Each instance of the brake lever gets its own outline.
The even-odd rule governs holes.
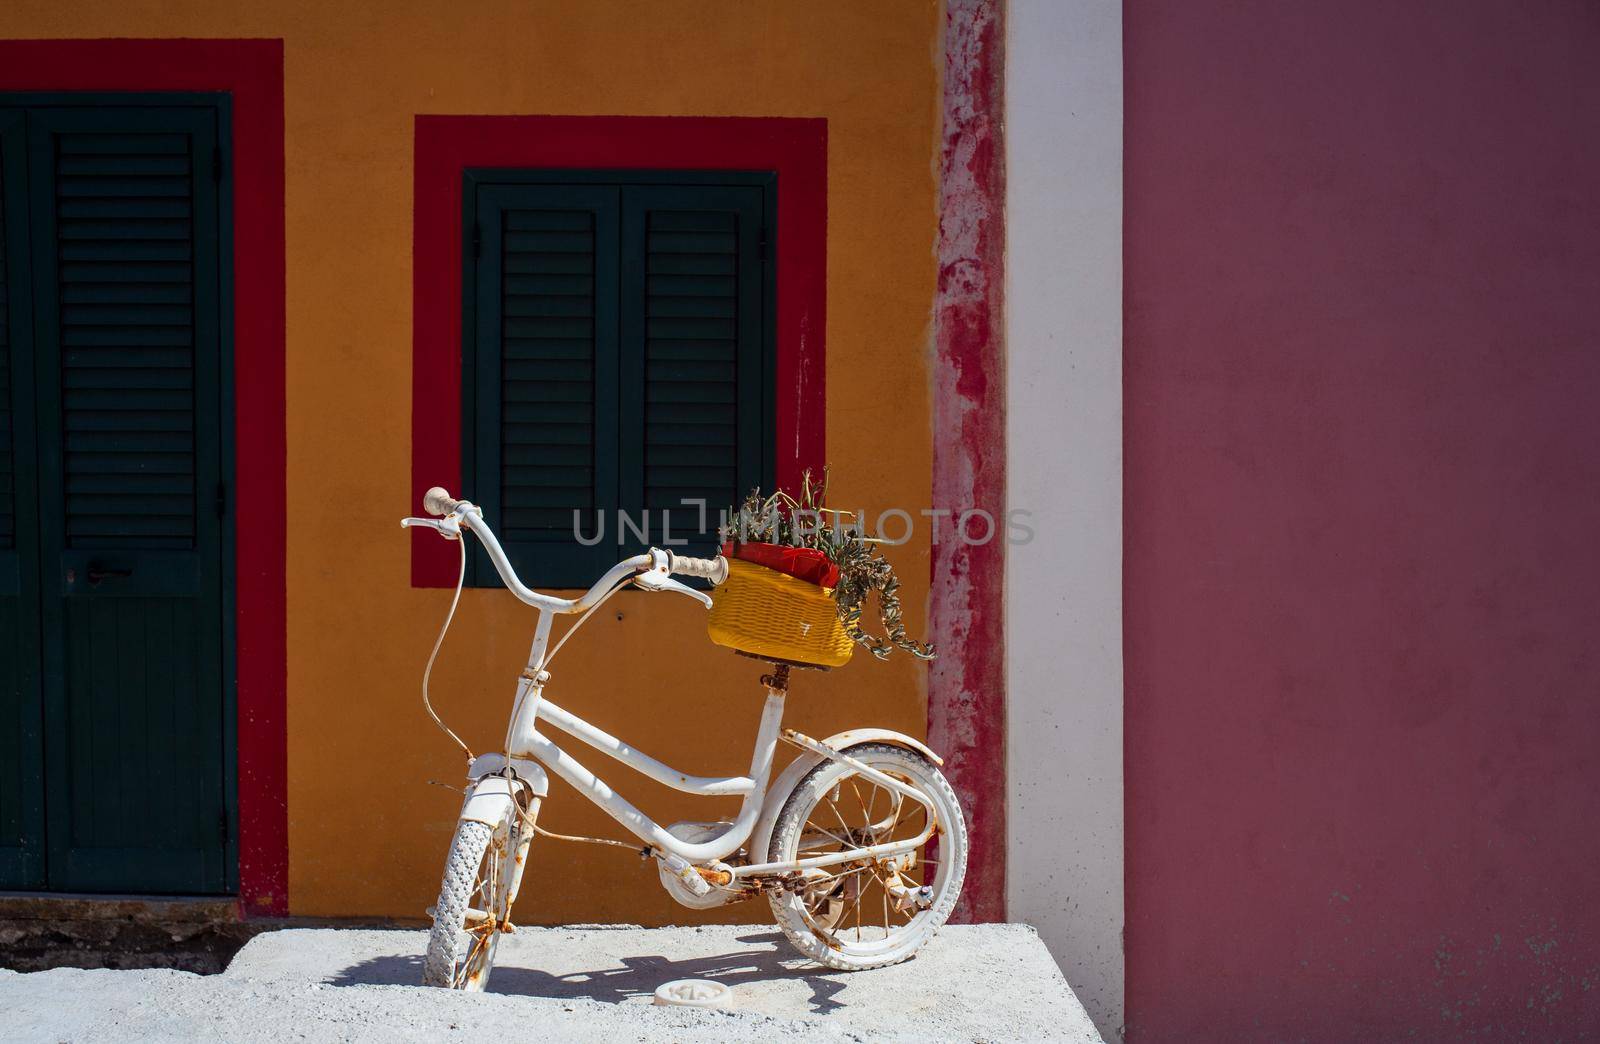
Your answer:
[[[636,585],[648,591],[671,591],[692,597],[700,601],[709,609],[713,603],[711,597],[703,592],[692,589],[663,572],[652,569],[641,573],[633,579]]]
[[[457,516],[453,514],[443,519],[437,519],[413,517],[403,518],[400,523],[402,528],[419,527],[431,528],[447,539],[455,540],[460,538],[460,528]]]

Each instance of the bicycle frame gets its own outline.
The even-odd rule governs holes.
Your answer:
[[[766,678],[767,691],[747,776],[699,776],[683,773],[543,698],[549,638],[555,615],[583,612],[593,607],[624,579],[651,565],[662,552],[632,557],[611,568],[584,596],[569,601],[531,590],[521,583],[493,532],[471,505],[464,502],[441,524],[417,518],[406,523],[430,525],[444,535],[463,540],[459,527],[463,524],[476,535],[512,594],[539,612],[527,665],[520,675],[503,750],[512,767],[530,761],[549,768],[651,848],[695,865],[715,862],[734,854],[749,840],[763,811],[779,738],[815,756],[843,761],[880,785],[922,804],[929,812],[926,829],[917,837],[782,863],[762,863],[726,868],[734,879],[748,879],[912,851],[926,842],[936,828],[933,805],[922,793],[823,743],[781,728],[785,692],[782,686]],[[537,729],[541,720],[604,754],[671,788],[701,796],[743,795],[739,811],[726,830],[707,842],[693,843],[678,839]],[[543,779],[535,779],[535,792],[543,796]]]
[[[685,774],[543,698],[537,671],[532,678],[525,674],[519,685],[507,749],[512,758],[531,758],[556,773],[630,832],[653,847],[694,864],[718,861],[737,852],[749,839],[763,808],[779,737],[818,755],[846,762],[876,782],[929,808],[930,816],[923,832],[912,838],[786,862],[755,864],[728,868],[735,879],[787,873],[866,858],[883,858],[920,848],[936,830],[931,803],[920,792],[825,745],[787,730],[780,733],[785,694],[769,686],[758,729],[749,775],[734,777],[707,777]],[[594,749],[675,790],[702,796],[744,795],[738,813],[727,829],[710,841],[694,844],[676,838],[536,728],[541,719]]]
[[[532,758],[560,776],[634,835],[651,846],[694,864],[723,859],[737,851],[748,839],[761,812],[775,754],[784,703],[783,694],[770,691],[763,709],[748,776],[706,777],[684,774],[543,698],[539,683],[526,677],[521,681],[506,750],[511,757]],[[646,776],[682,792],[704,796],[743,795],[739,811],[727,830],[711,841],[694,845],[676,838],[536,728],[540,719]]]

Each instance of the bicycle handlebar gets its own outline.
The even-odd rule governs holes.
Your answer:
[[[723,558],[707,559],[676,555],[671,552],[652,549],[650,553],[634,556],[615,565],[578,599],[562,599],[530,589],[520,581],[497,538],[476,507],[466,500],[452,498],[446,489],[436,486],[426,492],[423,499],[425,511],[445,517],[444,523],[433,523],[418,519],[406,519],[402,525],[428,525],[447,536],[457,534],[461,525],[473,530],[509,590],[520,600],[534,607],[561,613],[583,612],[631,572],[637,574],[659,567],[663,556],[668,572],[707,579],[715,585],[727,580],[728,566]]]
[[[424,495],[423,500],[424,509],[431,514],[441,516],[450,515],[463,501],[451,498],[449,492],[441,486],[431,487]]]
[[[720,556],[710,559],[683,556],[668,552],[669,570],[676,574],[707,579],[714,585],[719,585],[727,580],[728,573],[728,565],[726,560]]]

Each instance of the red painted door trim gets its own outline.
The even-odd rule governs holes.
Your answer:
[[[795,489],[805,468],[819,469],[824,460],[827,150],[827,120],[816,118],[418,115],[415,122],[413,420],[413,510],[429,487],[439,484],[460,495],[462,272],[462,174],[468,167],[776,171],[778,211],[773,244],[777,286],[777,483]],[[458,567],[455,549],[418,529],[412,543],[412,584],[419,587],[454,586]]]
[[[285,537],[284,533],[285,443],[284,373],[285,301],[283,45],[281,40],[0,40],[0,91],[206,91],[232,94],[234,229],[235,494],[238,830],[241,908],[245,914],[287,914]]]

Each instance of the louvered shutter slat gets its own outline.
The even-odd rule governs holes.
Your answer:
[[[123,239],[70,242],[60,243],[59,258],[64,262],[98,262],[118,264],[141,261],[179,263],[188,264],[191,252],[188,242],[142,241]]]

